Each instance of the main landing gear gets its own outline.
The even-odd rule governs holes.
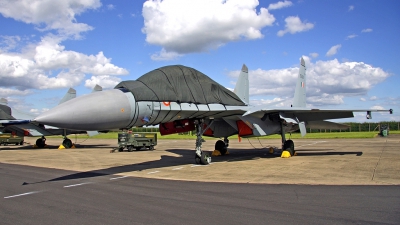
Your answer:
[[[290,156],[294,156],[295,154],[294,146],[294,142],[291,140],[286,140],[285,135],[284,127],[286,122],[285,120],[281,120],[280,126],[281,124],[281,129],[282,147],[282,151],[288,151],[290,154]]]
[[[224,141],[220,140],[217,141],[215,145],[215,150],[218,150],[219,151],[221,155],[223,155],[227,154],[227,149],[229,145],[229,141],[227,137],[226,138],[225,136]]]
[[[196,130],[196,134],[197,138],[196,141],[196,146],[195,150],[196,150],[195,156],[195,160],[196,164],[208,165],[211,161],[211,156],[207,153],[203,152],[201,148],[202,147],[202,143],[205,142],[203,138],[202,139],[202,135],[207,128],[208,130],[208,126],[206,129],[203,129],[203,120],[199,120],[195,122]]]

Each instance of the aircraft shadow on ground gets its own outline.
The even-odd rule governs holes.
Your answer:
[[[296,150],[297,155],[295,156],[320,156],[339,155],[349,155],[362,156],[364,152],[360,151],[338,151],[330,152],[326,150],[334,150],[332,149],[312,149],[308,150],[306,149],[302,149],[300,150]]]
[[[0,147],[0,151],[5,150],[31,150],[29,151],[36,150],[41,150],[58,149],[59,147],[59,145],[48,145],[45,147],[41,148],[37,148],[33,147],[33,144],[26,144],[24,145],[12,145],[2,146]],[[109,145],[105,144],[86,145],[78,145],[80,144],[76,145],[76,149],[87,149],[92,148],[109,149],[110,147]]]
[[[179,156],[160,155],[162,157],[158,160],[149,161],[140,163],[106,168],[97,170],[93,170],[84,172],[79,172],[45,181],[29,183],[24,183],[24,185],[31,184],[47,182],[70,180],[98,177],[101,176],[114,175],[114,174],[147,170],[152,169],[157,169],[167,167],[182,166],[193,165],[195,161],[194,158],[195,150],[174,149],[166,151],[179,155]],[[260,158],[271,158],[278,157],[270,154],[269,155],[267,150],[256,150],[230,149],[231,154],[223,156],[213,157],[213,162],[230,162],[237,161],[252,160]],[[135,151],[130,153],[131,154],[135,154]],[[112,154],[118,154],[117,152]]]
[[[83,172],[79,172],[59,177],[45,181],[34,183],[50,182],[59,181],[72,180],[119,174],[119,173],[134,172],[138,172],[146,170],[163,168],[166,167],[175,167],[193,165],[194,163],[194,150],[178,149],[165,150],[180,156],[161,155],[161,158],[157,160],[143,162],[141,163],[111,167],[102,169]],[[216,157],[212,157],[212,162],[232,162],[254,160],[262,158],[275,158],[281,156],[278,154],[269,154],[267,149],[229,149],[230,154]],[[319,150],[324,152],[308,152],[310,151],[316,151],[316,150],[302,150],[298,151],[298,156],[339,155],[343,155],[354,154],[358,156],[363,154],[360,152],[325,152],[329,149]],[[134,155],[136,151],[129,153]],[[26,184],[35,184],[33,183],[23,183]],[[118,154],[117,152],[112,154]]]

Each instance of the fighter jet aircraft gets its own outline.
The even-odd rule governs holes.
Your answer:
[[[31,136],[36,137],[58,135],[62,135],[66,137],[66,135],[79,133],[86,132],[91,136],[96,135],[98,131],[83,131],[71,130],[55,127],[46,127],[42,124],[31,120],[36,116],[21,112],[12,108],[8,106],[8,101],[4,98],[0,98],[0,132],[5,133],[13,133],[19,136]],[[62,99],[60,100],[59,105],[68,101],[76,97],[76,89],[70,88]],[[64,147],[72,147],[72,140],[65,138],[62,143]],[[44,147],[44,143],[42,141],[40,137],[36,142],[37,147]],[[97,85],[93,88],[92,92],[102,91],[102,86]]]
[[[371,111],[387,111],[392,112],[392,110],[364,110],[360,109],[348,110],[306,108],[306,66],[302,57],[295,92],[294,100],[291,107],[279,108],[254,107],[249,105],[249,90],[248,69],[244,64],[233,93],[196,69],[180,65],[167,66],[156,69],[140,77],[136,80],[124,81],[116,85],[114,89],[90,94],[73,99],[50,110],[35,118],[36,122],[73,130],[99,130],[122,129],[130,128],[134,126],[155,125],[159,124],[160,132],[163,135],[196,130],[195,162],[199,164],[207,164],[211,162],[211,156],[202,150],[203,135],[224,139],[216,142],[215,149],[225,154],[229,142],[228,137],[235,135],[246,138],[275,134],[281,134],[283,148],[294,154],[294,141],[285,139],[285,133],[300,130],[302,135],[306,135],[306,127],[324,127],[341,126],[324,120],[353,117],[353,112],[367,112],[367,118],[371,118]]]

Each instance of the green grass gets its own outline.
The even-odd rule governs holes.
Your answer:
[[[379,132],[343,132],[321,133],[307,133],[306,137],[301,137],[300,133],[295,133],[291,135],[291,139],[324,139],[347,138],[373,138],[377,136]],[[115,132],[111,132],[107,133],[103,133],[89,138],[86,134],[74,135],[67,136],[71,139],[77,138],[80,139],[88,139],[86,138],[95,139],[117,139],[119,133]],[[172,134],[170,135],[162,136],[158,132],[158,139],[191,140],[195,140],[197,136],[187,135]],[[257,138],[264,139],[281,139],[280,135],[274,135],[259,137]],[[390,131],[389,134],[400,134],[400,131]],[[237,135],[235,135],[230,137],[230,139],[237,139]],[[204,139],[215,139],[210,137],[204,137]],[[56,138],[60,138],[63,136],[51,136]],[[290,134],[286,134],[286,137],[289,138]]]

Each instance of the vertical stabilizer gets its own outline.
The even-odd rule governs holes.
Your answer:
[[[8,103],[7,99],[3,98],[0,99],[0,104],[4,105],[8,105]]]
[[[300,68],[299,69],[299,73],[296,86],[293,102],[292,106],[295,107],[306,107],[306,71],[305,62],[303,58],[301,58]]]
[[[63,98],[60,100],[59,104],[61,104],[72,99],[76,97],[76,90],[72,88],[70,88]]]
[[[102,87],[97,84],[96,84],[94,88],[92,89],[92,93],[95,92],[102,91]]]
[[[244,64],[243,64],[240,75],[239,74],[238,80],[235,87],[234,92],[245,104],[249,105],[249,86],[248,69],[246,65]]]

